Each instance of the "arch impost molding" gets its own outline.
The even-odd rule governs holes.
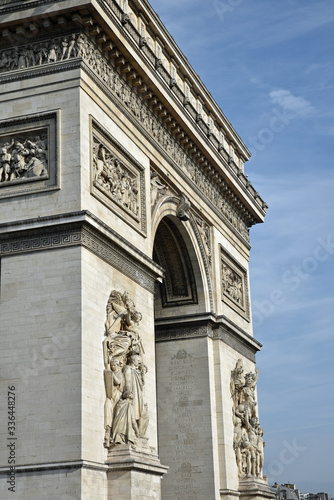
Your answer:
[[[155,326],[156,332],[156,342],[162,342],[193,338],[208,337],[215,341],[223,342],[250,360],[255,362],[255,354],[261,349],[262,345],[244,330],[236,325],[224,316],[218,316],[212,313],[200,314],[156,320]]]
[[[84,247],[130,278],[138,284],[152,293],[154,293],[155,280],[163,278],[163,269],[146,255],[91,213],[87,211],[76,212],[15,222],[0,224],[0,258],[25,253],[78,246]]]

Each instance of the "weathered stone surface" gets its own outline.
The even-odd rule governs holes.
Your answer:
[[[7,0],[0,4],[0,169],[1,399],[8,398],[9,387],[15,395],[15,425],[8,426],[8,407],[0,407],[0,432],[3,442],[15,437],[15,498],[29,499],[176,499],[263,498],[269,496],[257,461],[251,478],[243,477],[233,446],[234,418],[242,401],[231,399],[230,380],[240,357],[246,373],[255,373],[255,354],[262,346],[253,338],[248,278],[249,226],[263,221],[267,206],[242,172],[250,153],[173,42],[146,2],[140,14],[132,3],[107,0]],[[5,478],[10,470],[8,448],[2,447],[0,454],[0,498],[13,498]],[[251,388],[252,418],[256,418],[255,392]],[[244,428],[252,423],[244,415]]]

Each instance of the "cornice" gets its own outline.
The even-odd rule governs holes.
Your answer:
[[[170,318],[156,319],[155,323],[156,335],[156,342],[161,342],[181,340],[196,338],[209,338],[215,341],[220,341],[231,347],[244,356],[255,363],[255,354],[261,349],[262,345],[244,330],[224,316],[219,316],[212,313],[204,314],[197,314]]]
[[[0,225],[0,257],[9,257],[18,254],[80,246],[85,248],[94,254],[150,292],[154,294],[155,281],[163,276],[163,269],[124,238],[119,235],[105,223],[88,211],[80,212],[66,213],[53,216],[36,218],[28,221],[24,220]]]
[[[76,2],[66,1],[69,10],[66,14],[54,19],[58,30],[61,23],[68,27],[71,22],[69,16],[88,33],[95,33],[98,29],[100,38],[106,40],[103,51],[108,43],[108,39],[113,38],[112,46],[104,52],[114,60],[116,51],[118,62],[121,58],[124,63],[121,69],[128,76],[126,67],[132,73],[136,73],[136,79],[141,78],[138,67],[134,68],[126,58],[120,49],[115,43],[115,36],[110,30],[110,21],[114,32],[119,30],[123,38],[136,54],[135,60],[145,59],[145,55],[150,54],[151,63],[146,61],[147,68],[151,67],[151,80],[155,79],[160,84],[168,98],[178,109],[177,117],[184,121],[175,127],[180,129],[178,140],[189,150],[194,158],[202,163],[210,178],[215,178],[217,183],[225,177],[226,190],[236,199],[236,204],[241,203],[245,212],[249,212],[249,226],[255,223],[263,221],[267,206],[261,199],[241,170],[234,162],[215,137],[198,121],[196,112],[186,100],[182,102],[176,95],[182,91],[176,92],[177,86],[171,88],[170,81],[170,76],[167,71],[157,64],[158,60],[154,53],[145,46],[141,47],[133,37],[134,28],[131,24],[131,35],[128,28],[129,23],[122,24],[122,11],[115,0],[93,0],[85,2],[79,0]],[[157,88],[147,86],[147,92],[153,93],[150,99],[154,101],[155,112],[164,118],[167,123],[176,122],[175,117],[168,111],[155,93]],[[91,9],[91,13],[101,21],[101,13],[107,14],[108,22],[104,21],[103,26],[99,27],[93,17],[89,18],[91,25],[87,27],[87,21],[73,11],[74,5],[81,7],[87,6]],[[17,25],[3,29],[2,35],[17,38]],[[187,121],[198,137],[189,137],[190,130],[187,126],[182,130]],[[59,9],[58,13],[64,14],[65,3],[58,0]],[[45,22],[36,18],[34,22],[34,26],[38,32],[39,24]],[[211,151],[211,163],[205,155]],[[33,2],[27,5],[39,4],[39,2]],[[15,26],[16,32],[15,37],[13,31]],[[55,11],[48,14],[56,15]],[[147,74],[144,82],[147,84]],[[205,143],[205,150],[201,149]],[[96,12],[97,7],[100,13]],[[112,5],[112,9],[107,5]],[[121,48],[125,50],[125,46]]]
[[[186,78],[190,79],[193,88],[195,87],[198,92],[201,93],[201,98],[205,97],[206,101],[210,107],[217,115],[221,120],[231,139],[238,143],[238,145],[246,160],[252,155],[232,125],[218,105],[209,91],[205,86],[197,73],[193,70],[186,57],[178,46],[173,38],[161,21],[159,17],[147,0],[131,0],[132,4],[136,5],[139,10],[143,10],[148,18],[150,24],[157,27],[159,31],[159,37],[166,41],[166,47],[170,48],[173,58],[177,61],[178,65],[186,74]]]

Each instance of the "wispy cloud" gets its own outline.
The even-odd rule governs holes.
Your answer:
[[[309,115],[315,111],[314,107],[313,107],[309,101],[300,96],[296,96],[292,94],[290,90],[280,89],[270,91],[269,96],[273,104],[279,105],[287,112],[291,112],[297,115],[301,116],[305,116]]]

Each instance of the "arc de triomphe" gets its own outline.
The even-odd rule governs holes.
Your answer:
[[[262,472],[264,442],[257,409],[255,355],[261,346],[253,337],[249,287],[249,227],[264,220],[267,206],[243,172],[250,153],[146,0],[1,0],[0,5],[0,71],[1,119],[0,123],[1,365],[1,431],[1,498],[40,499],[161,499],[166,500],[271,498],[271,494]]]

